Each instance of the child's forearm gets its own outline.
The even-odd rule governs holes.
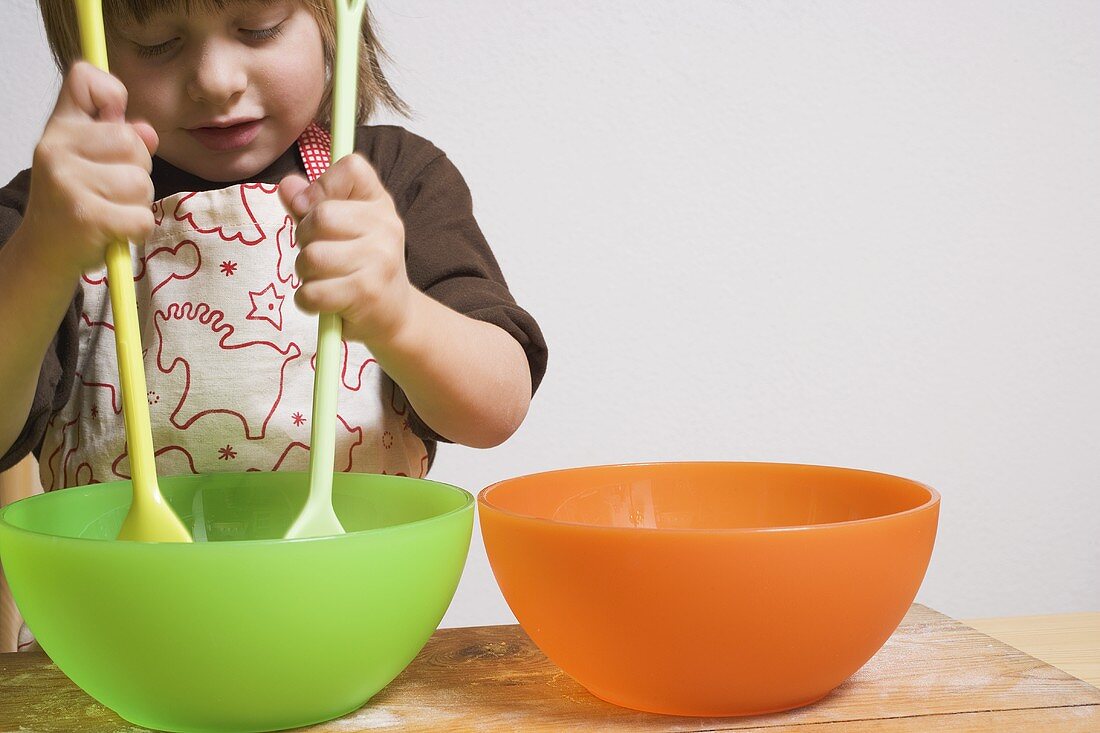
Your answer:
[[[531,401],[531,378],[526,356],[518,342],[501,328],[460,314],[414,289],[411,315],[396,336],[385,345],[370,345],[373,354],[385,372],[401,387],[420,418],[434,430],[451,441],[473,447],[486,448],[498,445],[512,435],[526,416]]]
[[[3,335],[0,339],[0,394],[3,398],[4,409],[0,411],[0,453],[6,452],[16,440],[24,426],[32,405],[43,358],[73,297],[78,275],[73,269],[52,267],[44,255],[48,245],[38,241],[26,221],[0,250],[0,322],[3,326]]]

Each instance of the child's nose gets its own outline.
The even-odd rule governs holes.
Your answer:
[[[217,106],[223,106],[245,90],[247,86],[247,72],[232,50],[213,44],[209,44],[201,51],[190,79],[187,84],[187,92],[194,101],[201,101]]]

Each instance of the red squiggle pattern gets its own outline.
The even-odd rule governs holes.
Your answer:
[[[234,188],[239,196],[241,209],[248,218],[247,222],[232,225],[204,221],[200,223],[199,219],[204,219],[209,210],[204,205],[191,210],[191,202],[199,194],[195,192],[187,194],[178,201],[172,216],[177,221],[186,221],[194,231],[203,234],[212,234],[227,242],[237,241],[247,246],[256,246],[267,238],[262,226],[257,220],[248,199],[247,191],[258,190],[262,193],[271,193],[271,187],[263,184],[243,184]]]
[[[357,392],[361,390],[363,383],[363,372],[372,364],[377,364],[376,360],[369,356],[360,362],[359,366],[354,369],[356,376],[356,381],[354,385],[347,380],[347,376],[351,359],[349,345],[346,340],[341,342],[343,347],[342,354],[341,381],[344,387],[350,391]],[[316,353],[310,358],[310,367],[316,372]]]
[[[156,365],[163,374],[170,374],[179,366],[185,370],[184,393],[169,418],[170,423],[181,430],[186,430],[203,416],[214,414],[226,414],[236,417],[244,427],[247,440],[257,440],[265,437],[268,425],[283,395],[286,366],[301,355],[301,348],[293,341],[283,350],[271,341],[257,340],[234,344],[229,342],[236,330],[234,326],[224,322],[224,312],[214,309],[207,303],[170,304],[165,310],[155,312],[154,324],[159,342]],[[181,355],[172,357],[165,354],[165,336],[162,324],[170,320],[183,320],[196,321],[209,329],[212,334],[220,334],[218,348],[228,351],[258,347],[270,349],[284,358],[279,368],[278,388],[275,398],[258,431],[254,431],[249,424],[248,418],[239,411],[228,408],[215,408],[200,410],[183,420],[179,419],[189,395],[192,382],[192,369],[190,361]],[[234,395],[226,395],[231,400]]]
[[[48,480],[43,482],[46,490],[71,485],[67,483],[68,476],[66,462],[73,451],[69,451],[63,460],[60,454],[68,441],[58,442],[57,447],[47,457],[45,462]],[[79,423],[83,414],[79,412],[71,419],[63,423],[59,431],[65,436],[76,435],[76,445],[80,446],[81,436]],[[50,420],[52,425],[55,420]],[[62,483],[57,483],[60,478]]]
[[[343,417],[337,414],[337,418],[345,430],[351,434],[358,436],[355,442],[350,445],[347,452],[348,459],[344,469],[337,469],[346,472],[350,472],[354,464],[353,454],[356,447],[362,444],[364,440],[364,431],[362,427],[358,427],[352,428]]]
[[[192,474],[200,473],[195,466],[194,459],[191,453],[181,446],[175,445],[170,445],[155,451],[154,456],[156,458],[171,452],[180,452],[185,456],[190,467]],[[116,457],[112,464],[112,471],[116,477],[123,479],[130,479],[131,475],[123,472],[119,469],[120,464],[128,458],[128,452],[125,451]]]
[[[122,413],[121,395],[118,388],[114,384],[98,382],[86,381],[81,373],[76,373],[76,377],[80,380],[81,384],[86,387],[99,388],[104,388],[110,391],[112,409],[116,415]]]
[[[188,280],[200,271],[202,263],[201,252],[194,241],[187,239],[180,241],[175,247],[167,246],[159,247],[136,259],[136,272],[133,279],[135,283],[142,281],[147,274],[149,261],[159,257],[167,262],[167,272],[151,290],[149,297],[155,295],[160,289],[173,280]],[[107,272],[105,267],[91,274],[85,273],[81,277],[84,282],[92,286],[107,286]],[[193,261],[193,265],[181,255],[181,250],[189,250]],[[171,255],[170,259],[164,256]]]
[[[281,283],[289,284],[292,290],[296,290],[301,283],[294,270],[294,263],[297,256],[297,242],[292,218],[288,215],[276,235],[276,242],[278,257],[276,265],[277,277]]]
[[[291,443],[286,447],[270,470],[273,471],[278,471],[292,449],[297,448],[304,449],[307,453],[309,450],[309,446],[303,443],[295,441]],[[259,471],[264,469],[256,468],[250,468],[249,471]]]

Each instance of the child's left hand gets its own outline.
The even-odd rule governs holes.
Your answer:
[[[392,342],[412,313],[414,289],[406,275],[404,227],[393,202],[372,166],[358,153],[341,158],[311,185],[300,175],[288,176],[281,181],[279,191],[280,199],[297,222],[296,237],[299,250],[295,267],[302,282],[295,295],[295,303],[306,312],[338,313],[344,320],[344,337],[372,345]]]

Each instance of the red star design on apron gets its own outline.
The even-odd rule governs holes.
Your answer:
[[[253,310],[245,317],[250,320],[267,320],[278,330],[282,331],[282,318],[281,309],[285,297],[276,293],[274,283],[270,284],[260,292],[248,291],[253,305]]]

